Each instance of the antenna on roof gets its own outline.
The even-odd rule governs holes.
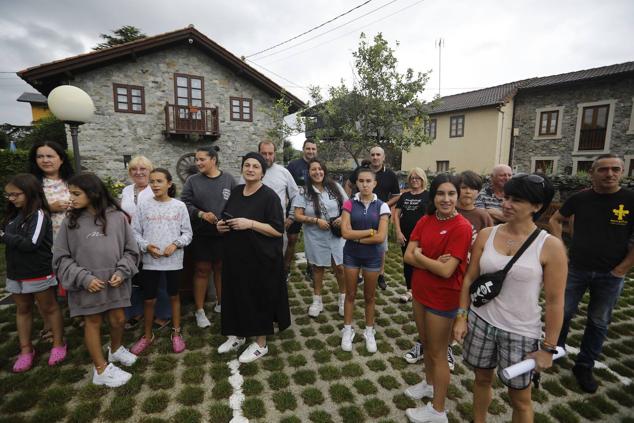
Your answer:
[[[438,95],[440,98],[441,94],[441,53],[442,49],[444,46],[444,42],[443,38],[440,38],[436,41],[435,46],[437,46],[439,50],[439,57],[438,78]]]

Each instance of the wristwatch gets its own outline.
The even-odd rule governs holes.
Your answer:
[[[543,351],[553,355],[557,353],[557,349],[546,345],[542,344],[540,349]]]

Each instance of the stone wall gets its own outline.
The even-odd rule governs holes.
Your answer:
[[[196,47],[180,47],[167,49],[154,53],[103,67],[76,76],[72,83],[86,91],[92,98],[96,107],[96,113],[93,121],[80,127],[79,141],[83,167],[100,175],[124,179],[128,176],[123,161],[124,154],[143,154],[153,161],[155,166],[168,168],[177,180],[175,169],[178,158],[184,154],[194,152],[197,147],[212,144],[219,147],[220,168],[239,177],[240,156],[257,149],[257,144],[272,125],[269,117],[261,111],[270,108],[275,100],[272,96],[204,53]],[[220,137],[213,142],[176,139],[164,135],[165,125],[164,105],[168,102],[174,105],[174,73],[182,73],[204,77],[204,107],[218,106]],[[145,95],[145,114],[114,112],[113,83],[144,86]],[[253,122],[230,121],[229,113],[229,96],[253,98]]]
[[[601,153],[585,152],[573,152],[578,118],[578,104],[607,100],[615,100],[614,109],[609,112],[614,113],[610,141],[610,152],[621,156],[634,154],[634,132],[630,130],[634,92],[634,77],[628,77],[565,87],[550,87],[537,90],[520,90],[515,99],[514,127],[519,133],[514,137],[513,166],[518,172],[531,172],[532,158],[553,156],[557,158],[557,174],[570,174],[573,169],[573,159],[582,160],[591,160]],[[535,139],[536,109],[563,107],[561,136],[548,139]]]

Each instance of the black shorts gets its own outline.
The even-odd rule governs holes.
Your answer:
[[[144,270],[142,272],[142,278],[141,285],[144,300],[149,300],[156,299],[161,276],[162,274],[165,275],[167,292],[170,297],[176,296],[179,292],[181,270],[164,271],[162,270]]]
[[[295,221],[287,228],[286,233],[290,235],[299,234],[301,230],[303,224]]]
[[[214,262],[222,259],[223,250],[222,245],[223,240],[222,237],[208,236],[202,236],[194,234],[192,242],[189,247],[192,254],[192,258],[196,262],[202,261],[207,262]]]

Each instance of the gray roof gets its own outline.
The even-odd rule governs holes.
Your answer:
[[[432,108],[430,115],[470,109],[495,106],[506,103],[520,90],[569,84],[609,77],[625,73],[634,72],[634,62],[623,63],[549,76],[526,79],[483,89],[442,97],[438,101],[438,105]]]
[[[436,114],[482,107],[495,106],[505,103],[513,97],[520,86],[528,80],[517,81],[501,85],[463,93],[442,97],[438,101],[438,105],[432,108],[430,114]]]
[[[37,93],[24,92],[17,100],[19,102],[23,102],[41,104],[47,105],[47,97],[41,94]]]

